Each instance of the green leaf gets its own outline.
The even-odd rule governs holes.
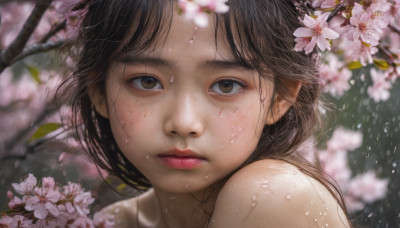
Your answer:
[[[348,69],[353,70],[358,69],[362,67],[363,67],[361,63],[359,61],[356,61],[349,63],[347,66]]]
[[[375,59],[374,62],[375,65],[379,68],[383,70],[387,70],[389,67],[390,66],[389,63],[383,60],[381,60]]]
[[[121,185],[117,186],[117,190],[120,191],[126,188],[127,186],[127,185],[123,183],[124,184],[119,184]]]
[[[36,82],[39,84],[42,82],[40,78],[40,72],[39,68],[33,66],[27,65],[26,66],[30,74],[35,81]]]
[[[56,123],[48,123],[39,127],[35,133],[33,135],[28,141],[36,140],[41,138],[47,135],[52,132],[56,131],[58,129],[62,126],[62,124]]]

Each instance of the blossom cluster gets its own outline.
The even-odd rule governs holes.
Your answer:
[[[348,152],[352,151],[358,148],[362,145],[362,133],[355,131],[347,130],[339,126],[334,132],[332,136],[328,141],[326,145],[326,149],[317,152],[319,160],[322,170],[335,179],[343,192],[344,199],[348,208],[349,212],[353,212],[361,210],[365,207],[365,204],[373,203],[375,201],[381,199],[386,195],[389,182],[387,179],[379,179],[374,171],[370,170],[365,173],[359,174],[352,178],[352,173],[348,164]]]
[[[333,96],[340,97],[350,88],[349,81],[351,77],[351,70],[372,64],[376,67],[371,69],[371,80],[373,85],[368,88],[368,94],[375,102],[386,101],[390,96],[390,90],[396,79],[400,77],[400,30],[398,26],[400,22],[400,0],[380,0],[356,1],[344,0],[340,1],[326,0],[296,0],[298,8],[306,6],[308,12],[300,20],[304,26],[297,29],[294,33],[296,43],[294,50],[303,51],[307,54],[311,53],[317,45],[320,51],[330,51],[321,56],[323,64],[320,71],[320,79],[325,92],[329,93]],[[364,75],[360,78],[364,82]]]
[[[27,178],[20,183],[12,183],[14,189],[22,198],[13,195],[12,191],[8,191],[7,196],[10,200],[8,205],[9,209],[1,214],[0,224],[9,227],[69,227],[73,228],[84,227],[113,227],[114,223],[111,217],[96,212],[93,220],[88,217],[90,211],[89,206],[95,201],[90,192],[85,192],[79,184],[70,182],[62,188],[57,187],[52,177],[44,177],[39,184],[34,174],[29,174]]]
[[[184,15],[187,20],[193,20],[196,25],[200,27],[206,27],[208,24],[208,13],[212,12],[219,13],[225,13],[230,9],[226,4],[228,0],[178,0],[178,8],[180,12]]]

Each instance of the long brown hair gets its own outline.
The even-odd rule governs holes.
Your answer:
[[[268,158],[284,160],[297,166],[305,173],[315,178],[330,190],[341,206],[346,211],[343,199],[337,186],[318,169],[306,161],[297,151],[299,146],[312,135],[319,121],[318,105],[320,90],[317,74],[315,54],[306,55],[293,50],[294,44],[293,31],[301,25],[298,19],[301,15],[291,0],[229,0],[230,9],[228,13],[215,16],[215,43],[218,37],[222,37],[232,54],[242,65],[259,72],[260,76],[274,82],[274,94],[291,102],[292,106],[284,116],[274,124],[265,126],[256,149],[241,167],[258,160]],[[132,164],[120,150],[112,134],[109,122],[95,111],[88,92],[90,87],[95,87],[105,94],[105,80],[107,71],[115,56],[126,50],[140,52],[149,48],[162,37],[163,31],[168,33],[171,22],[171,13],[175,6],[172,0],[90,0],[88,10],[79,32],[79,38],[74,45],[74,50],[78,55],[76,66],[67,84],[73,95],[72,104],[75,116],[76,136],[84,146],[89,156],[99,167],[120,178],[129,185],[139,190],[150,188],[152,184]],[[294,101],[291,95],[301,83],[297,98]]]

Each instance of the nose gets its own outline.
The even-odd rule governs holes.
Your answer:
[[[167,109],[170,109],[169,115],[165,121],[164,130],[166,135],[172,136],[176,135],[184,138],[187,137],[198,137],[202,135],[204,131],[204,125],[199,103],[195,96],[192,94],[187,94],[187,95],[175,97],[175,102]]]

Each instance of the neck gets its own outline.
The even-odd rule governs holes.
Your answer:
[[[160,189],[154,188],[155,202],[157,206],[156,207],[159,211],[158,215],[161,215],[161,219],[162,227],[206,227],[214,209],[216,198],[218,192],[212,191],[211,189],[207,189],[196,192],[189,193],[175,194],[169,193],[164,191]]]

